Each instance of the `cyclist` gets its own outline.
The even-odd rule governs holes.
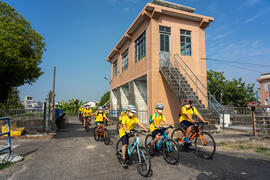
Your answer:
[[[185,129],[185,137],[184,141],[189,144],[189,148],[192,149],[194,149],[189,139],[189,136],[194,126],[194,122],[197,122],[192,118],[194,114],[203,122],[207,124],[209,123],[208,121],[204,120],[202,116],[200,115],[196,109],[192,104],[193,104],[192,100],[184,100],[185,104],[181,109],[179,116],[179,121],[180,125],[182,125]]]
[[[121,122],[124,117],[125,115],[126,117],[128,109],[126,108],[124,108],[119,117],[119,122],[120,120]]]
[[[78,108],[78,116],[81,121],[81,116],[83,112],[83,106],[80,106],[79,110]]]
[[[129,143],[128,135],[133,128],[134,128],[134,124],[137,124],[147,132],[147,130],[145,127],[139,120],[135,115],[136,111],[136,109],[134,105],[129,105],[127,109],[128,109],[127,114],[127,115],[123,117],[122,121],[122,125],[119,131],[120,140],[121,140],[123,145],[122,148],[122,164],[123,168],[128,168],[125,157],[126,157],[126,152],[127,146]]]
[[[105,121],[109,122],[109,120],[106,115],[105,112],[104,112],[102,107],[99,107],[98,110],[94,115],[96,118],[95,123],[98,127],[98,129],[104,124],[104,120],[107,120]]]
[[[91,122],[92,111],[93,110],[89,108],[91,107],[87,104],[85,109],[84,110],[83,114],[84,120],[84,127],[86,128],[88,124],[88,120],[89,118]]]
[[[164,105],[161,103],[157,103],[155,106],[156,112],[152,114],[151,119],[152,117],[152,121],[149,128],[150,128],[150,131],[154,139],[152,143],[151,144],[150,150],[153,151],[153,146],[158,139],[160,138],[160,135],[163,135],[163,131],[159,129],[162,122],[167,125],[168,125],[168,123],[163,114]]]

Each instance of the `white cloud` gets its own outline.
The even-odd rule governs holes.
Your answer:
[[[246,20],[245,23],[249,23],[264,15],[268,13],[269,11],[270,13],[270,7],[267,7],[267,8],[262,11],[261,11],[254,16]]]
[[[127,8],[123,8],[122,10],[126,12],[127,12],[131,9]]]
[[[226,37],[233,33],[233,31],[229,31],[223,34],[218,35],[213,38],[213,40],[218,40]]]
[[[251,7],[260,2],[262,0],[246,0],[243,5],[247,7]]]

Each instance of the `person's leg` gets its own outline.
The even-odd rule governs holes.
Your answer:
[[[156,141],[158,141],[160,137],[158,133],[157,133],[154,139],[151,144],[151,147],[153,147],[153,145],[154,145]]]

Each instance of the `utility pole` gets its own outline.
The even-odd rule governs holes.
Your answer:
[[[55,79],[56,67],[54,66],[53,81],[52,97],[52,129],[55,129],[55,120],[54,116],[55,110]]]

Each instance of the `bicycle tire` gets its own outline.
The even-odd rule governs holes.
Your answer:
[[[202,144],[202,140],[200,138],[199,133],[196,137],[195,140],[196,154],[205,159],[212,159],[215,153],[216,149],[216,144],[214,139],[208,132],[202,131],[201,134],[202,135],[204,139],[203,141],[207,141],[206,144]],[[207,148],[203,148],[206,147],[207,145]]]
[[[177,163],[179,159],[179,151],[177,147],[176,142],[171,139],[167,139],[167,142],[164,142],[163,145],[163,155],[166,162],[173,165]],[[169,147],[171,152],[168,151],[168,149]]]
[[[109,145],[110,141],[110,136],[109,132],[105,127],[104,131],[104,135],[103,133],[104,139],[104,143],[105,145]]]
[[[179,137],[182,132],[183,135],[180,139],[181,140],[184,141],[184,134],[184,130],[180,128],[176,128],[178,129],[173,130],[171,137],[171,139],[178,143],[180,142],[176,139],[179,139],[179,138]]]
[[[151,134],[148,134],[145,139],[145,146],[148,150],[150,146],[149,144],[152,142],[153,138]]]
[[[139,148],[139,154],[137,151],[136,161],[137,169],[138,173],[142,176],[147,177],[151,170],[151,163],[149,151],[145,148],[146,147],[141,146]],[[140,154],[140,160],[139,158],[138,154],[139,156]]]
[[[100,136],[99,135],[98,129],[99,128],[95,127],[93,132],[94,136],[94,139],[97,141],[99,141]]]
[[[121,150],[122,146],[122,141],[119,139],[116,144],[116,156],[119,162],[120,163],[121,163],[122,155],[122,148]]]

